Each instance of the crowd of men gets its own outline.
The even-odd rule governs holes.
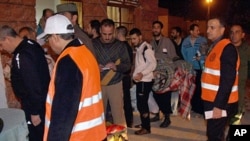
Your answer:
[[[182,29],[178,26],[171,28],[170,38],[163,36],[162,31],[164,24],[159,21],[152,22],[152,40],[148,42],[144,40],[142,32],[139,28],[128,29],[124,26],[116,26],[113,19],[91,20],[85,31],[78,26],[78,16],[76,4],[70,3],[57,5],[57,14],[53,15],[53,11],[49,9],[43,10],[43,17],[39,24],[39,36],[33,30],[27,27],[21,29],[18,34],[12,27],[6,25],[0,27],[0,43],[2,49],[13,55],[11,62],[10,78],[15,95],[19,98],[27,120],[29,131],[29,141],[35,141],[46,140],[50,141],[87,140],[95,141],[106,140],[107,135],[105,123],[110,115],[112,124],[119,125],[124,127],[121,137],[128,141],[127,128],[140,128],[134,133],[138,135],[151,134],[150,122],[159,121],[162,112],[163,118],[160,128],[168,128],[171,124],[170,114],[177,115],[180,102],[179,89],[159,93],[151,89],[158,73],[157,68],[161,67],[159,62],[165,61],[170,64],[178,60],[182,60],[190,64],[194,71],[194,82],[196,86],[191,98],[191,111],[207,120],[207,136],[209,141],[221,141],[224,137],[224,130],[227,123],[234,124],[239,124],[244,111],[244,102],[245,88],[247,77],[248,61],[250,61],[250,47],[244,40],[245,33],[243,27],[239,24],[232,25],[230,29],[229,38],[224,37],[226,30],[226,24],[222,18],[216,17],[209,20],[207,26],[207,37],[200,36],[199,24],[191,24],[189,30],[190,35],[182,37]],[[133,109],[131,103],[131,95],[130,90],[132,85],[136,85],[136,92],[137,108],[139,112],[141,124],[133,126]],[[46,56],[42,47],[46,44],[51,48],[56,55],[53,59]],[[151,94],[159,111],[150,112],[149,98]],[[208,117],[205,113],[212,111],[212,116]],[[52,61],[52,66],[47,65]]]

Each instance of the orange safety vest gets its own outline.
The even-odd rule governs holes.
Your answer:
[[[98,65],[94,57],[84,45],[80,47],[69,47],[64,50],[58,58],[52,73],[51,81],[50,81],[48,93],[46,101],[46,109],[45,124],[44,141],[48,140],[47,139],[50,123],[51,116],[52,104],[55,92],[55,87],[54,83],[56,75],[55,73],[57,68],[57,64],[64,56],[69,55],[77,65],[81,72],[84,77],[82,87],[81,97],[79,105],[78,112],[74,125],[71,132],[70,141],[99,141],[103,140],[106,136],[106,130],[103,104],[102,97],[100,81],[100,74]]]
[[[202,96],[201,94],[202,99],[206,101],[213,102],[215,99],[219,88],[220,76],[220,72],[221,68],[220,63],[220,58],[222,53],[225,46],[231,42],[227,39],[222,39],[224,40],[219,41],[212,50],[207,57],[205,61],[205,67],[203,71],[201,79],[202,91]],[[240,60],[238,55],[238,59],[236,69],[237,72],[235,81],[232,88],[229,98],[228,103],[233,103],[238,101],[238,71],[240,63]]]

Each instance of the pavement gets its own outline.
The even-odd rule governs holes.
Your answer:
[[[190,120],[185,119],[179,116],[171,116],[171,124],[169,127],[165,128],[160,128],[159,126],[162,121],[152,122],[151,123],[151,134],[141,135],[135,135],[134,132],[139,129],[137,128],[128,128],[128,135],[129,141],[207,141],[206,132],[206,122],[203,118],[202,116],[198,116],[195,114],[191,114],[191,116]],[[250,125],[250,110],[246,111],[244,117],[243,115],[242,124],[246,124]],[[134,125],[140,124],[139,114],[138,112],[134,112]]]

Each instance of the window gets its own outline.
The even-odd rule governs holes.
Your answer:
[[[130,5],[137,6],[139,4],[139,0],[108,0],[108,3],[111,3],[125,5]]]
[[[138,0],[108,0],[107,12],[108,18],[112,19],[115,22],[116,26],[122,26],[120,25],[127,27],[128,30],[132,29],[134,26],[134,14],[133,16],[135,5],[136,7],[139,3]]]

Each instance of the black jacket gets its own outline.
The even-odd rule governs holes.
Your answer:
[[[35,115],[39,114],[40,116],[44,116],[45,106],[45,102],[49,84],[50,78],[48,66],[42,47],[34,41],[26,39],[24,39],[16,48],[13,53],[11,73],[11,82],[15,95],[21,100],[22,108],[25,112],[26,116],[29,115],[26,120],[29,120],[31,114]]]

